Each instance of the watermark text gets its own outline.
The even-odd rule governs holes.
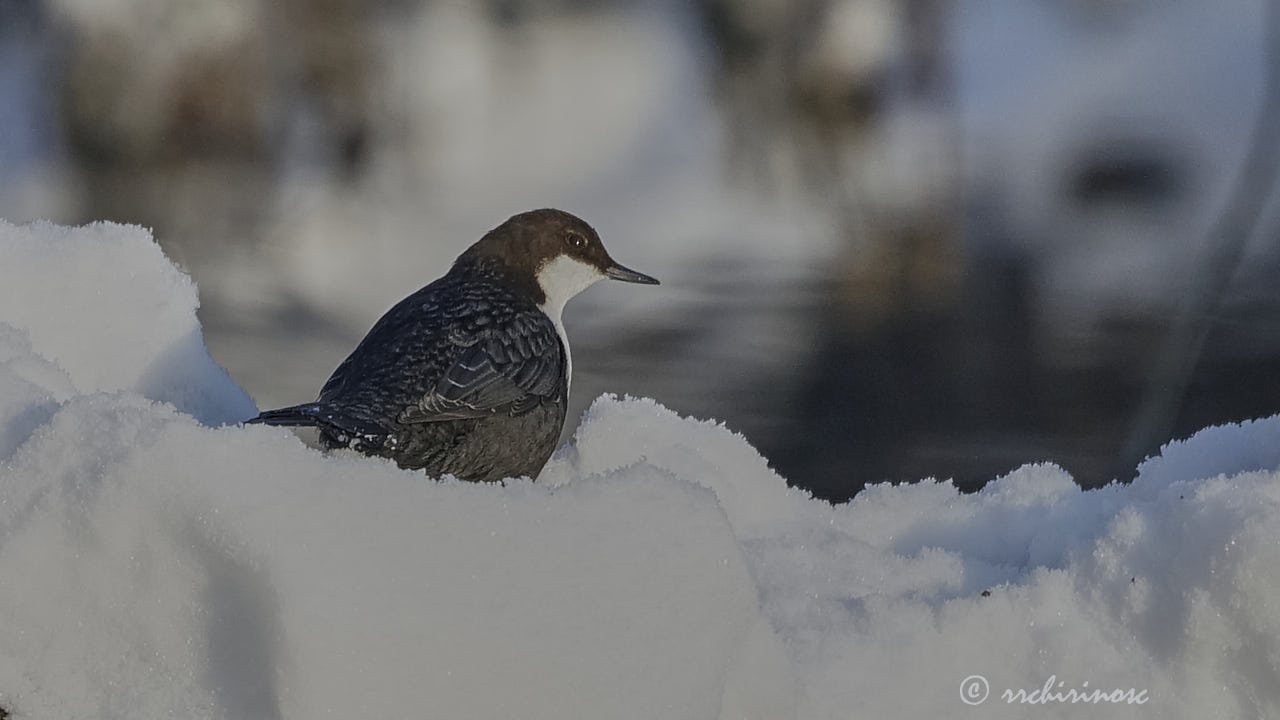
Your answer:
[[[1050,675],[1042,685],[1031,689],[1021,688],[1004,688],[998,698],[1008,704],[1040,705],[1059,704],[1102,704],[1145,705],[1149,700],[1148,690],[1136,688],[1106,687],[1096,687],[1086,680],[1076,685],[1068,685],[1066,681],[1058,679],[1056,675]],[[960,698],[966,705],[980,705],[990,697],[990,685],[983,675],[969,675],[960,684]]]

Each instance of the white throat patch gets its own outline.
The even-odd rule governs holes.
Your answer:
[[[572,365],[567,335],[562,320],[563,309],[570,299],[605,277],[596,267],[564,255],[560,255],[545,264],[538,270],[536,280],[547,298],[539,307],[552,321],[559,335],[565,355],[566,367],[566,388],[571,383]]]

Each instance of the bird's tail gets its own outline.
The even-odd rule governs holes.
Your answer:
[[[265,411],[253,418],[245,421],[245,424],[263,424],[277,426],[316,426],[322,424],[326,418],[321,405],[317,403],[309,403]]]
[[[307,403],[278,409],[265,411],[252,419],[246,420],[244,424],[261,424],[292,427],[303,426],[313,426],[320,429],[323,443],[330,447],[352,447],[375,450],[385,445],[390,434],[379,425],[358,419],[320,403]]]

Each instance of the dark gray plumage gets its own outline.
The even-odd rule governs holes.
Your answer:
[[[608,255],[595,231],[582,220],[558,210],[539,210],[513,216],[463,253],[446,275],[402,300],[384,315],[323,386],[315,402],[265,412],[246,422],[290,426],[316,426],[325,448],[347,448],[393,459],[402,467],[478,481],[537,475],[555,448],[565,418],[571,361],[559,317],[565,301],[600,278],[652,284],[658,281],[618,265]]]

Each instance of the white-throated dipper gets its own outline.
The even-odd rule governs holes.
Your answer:
[[[344,448],[393,459],[400,467],[476,481],[498,481],[509,477],[536,476],[554,451],[565,418],[571,371],[570,351],[561,316],[567,300],[604,278],[655,285],[658,280],[620,265],[611,259],[596,232],[585,221],[560,210],[545,209],[517,214],[489,232],[459,256],[448,273],[402,300],[383,315],[323,386],[315,402],[266,411],[246,422],[286,426],[316,426],[326,449]]]

